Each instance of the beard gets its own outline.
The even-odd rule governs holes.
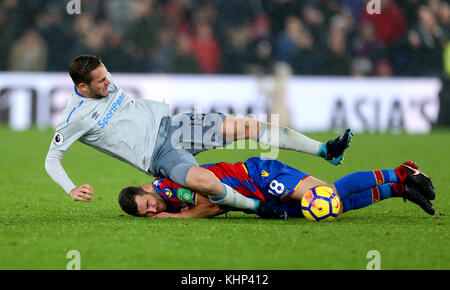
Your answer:
[[[108,95],[106,95],[94,94],[93,97],[95,99],[102,99],[108,97]]]
[[[108,90],[104,96],[101,92],[97,92],[93,94],[93,98],[96,99],[102,99],[108,97],[109,93],[109,92]]]

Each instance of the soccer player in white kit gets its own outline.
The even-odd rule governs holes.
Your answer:
[[[74,92],[57,125],[55,134],[45,161],[45,167],[50,177],[68,193],[74,201],[91,202],[94,189],[88,183],[77,186],[71,181],[61,164],[62,157],[74,142],[79,141],[127,163],[149,175],[168,178],[198,193],[208,196],[213,203],[254,212],[264,218],[285,218],[285,213],[266,204],[248,198],[240,194],[231,187],[222,183],[214,174],[198,165],[193,155],[206,150],[223,146],[237,140],[252,139],[267,145],[317,155],[336,165],[341,163],[345,149],[349,146],[352,134],[351,130],[347,130],[337,139],[324,143],[309,138],[291,129],[279,125],[260,122],[249,118],[236,118],[218,113],[204,114],[180,114],[169,117],[167,104],[155,101],[130,97],[115,83],[98,56],[83,55],[74,59],[69,68],[69,73],[74,83]],[[195,148],[184,147],[195,143]],[[273,134],[278,134],[277,138],[272,138]]]

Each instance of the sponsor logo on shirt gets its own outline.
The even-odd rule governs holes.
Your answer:
[[[108,112],[103,119],[102,119],[98,121],[98,125],[102,128],[106,127],[109,123],[109,122],[113,117],[116,112],[117,112],[121,105],[124,97],[125,97],[125,94],[123,92],[112,104]]]
[[[184,188],[180,188],[178,189],[177,190],[177,197],[180,201],[193,204],[194,202],[192,192],[189,190]]]
[[[261,176],[264,177],[268,177],[269,175],[269,173],[264,170],[261,172]]]

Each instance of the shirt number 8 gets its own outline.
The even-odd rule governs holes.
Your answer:
[[[283,194],[285,187],[284,185],[276,180],[272,180],[269,186],[271,188],[267,191],[271,194],[274,195],[279,195]]]

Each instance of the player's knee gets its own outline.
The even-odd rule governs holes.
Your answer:
[[[340,207],[338,215],[339,215],[343,214],[344,210],[344,204],[342,199],[338,193],[337,192],[336,190],[335,193],[339,201]]]
[[[213,175],[210,171],[200,167],[193,167],[188,173],[186,180],[187,186],[191,189],[200,193],[211,195],[216,195],[222,192],[222,185],[219,179]]]
[[[260,122],[254,119],[247,118],[246,120],[245,118],[245,131],[246,139],[250,139],[255,140],[258,138],[259,134],[260,126]]]
[[[223,133],[225,139],[235,141],[245,139],[252,139],[256,140],[259,134],[259,121],[249,118],[237,118],[229,116],[225,119]]]
[[[195,185],[194,186],[198,188],[199,193],[204,193],[210,195],[216,195],[221,193],[222,191],[222,185],[220,181],[212,176],[203,176],[205,177],[198,178],[194,181]]]

